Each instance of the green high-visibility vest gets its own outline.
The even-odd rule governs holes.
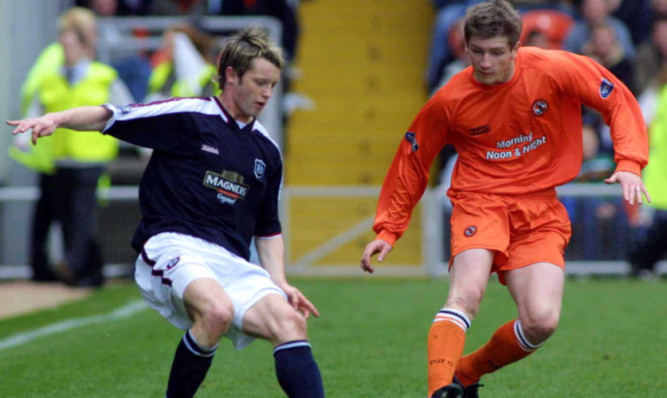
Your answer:
[[[667,85],[664,85],[660,91],[658,109],[655,117],[649,129],[649,143],[650,147],[649,156],[649,163],[643,171],[643,177],[645,185],[652,199],[651,205],[659,209],[667,210]]]
[[[37,59],[31,68],[21,88],[21,114],[24,116],[39,88],[40,82],[45,75],[57,73],[64,64],[64,52],[62,46],[59,42],[55,42],[46,47],[39,55]]]
[[[13,146],[9,148],[9,154],[11,158],[28,167],[42,173],[51,174],[55,171],[55,162],[59,159],[67,158],[84,163],[106,163],[116,158],[118,151],[118,143],[115,138],[103,135],[98,132],[84,132],[61,128],[57,128],[54,135],[40,138],[37,145],[30,146],[28,151],[23,151]],[[109,101],[111,84],[117,79],[117,73],[112,67],[92,61],[84,78],[72,86],[56,71],[46,73],[41,79],[35,90],[43,107],[45,112],[56,112],[76,107],[90,105],[100,105]]]
[[[153,68],[149,81],[149,93],[160,93],[166,97],[192,97],[196,95],[183,81],[175,79],[174,73],[173,62],[165,61]],[[220,92],[217,83],[212,81],[212,76],[216,74],[216,69],[214,65],[208,64],[198,78],[198,82],[202,90],[201,96],[217,96]]]
[[[39,98],[46,112],[56,112],[76,107],[91,105],[100,105],[109,101],[110,97],[111,86],[117,78],[117,72],[109,66],[96,62],[92,62],[89,67],[86,76],[72,86],[68,84],[64,77],[59,74],[51,74],[42,79],[39,90]],[[53,136],[45,138],[51,138],[53,160],[66,158],[85,163],[105,163],[115,159],[118,153],[118,143],[115,138],[95,132],[76,131],[63,128],[58,128]]]

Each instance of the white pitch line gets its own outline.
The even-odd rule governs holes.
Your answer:
[[[0,340],[0,351],[22,345],[40,337],[46,336],[61,332],[75,328],[119,319],[126,318],[138,312],[148,308],[147,304],[142,300],[135,300],[120,308],[105,314],[95,315],[87,317],[71,319],[52,324],[32,331],[18,333],[7,338]]]

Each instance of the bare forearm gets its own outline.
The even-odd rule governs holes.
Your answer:
[[[53,113],[48,113],[40,117],[17,120],[7,120],[7,124],[15,127],[12,133],[14,135],[24,133],[31,131],[31,138],[34,145],[40,137],[49,136],[59,127],[83,131],[99,131],[103,130],[113,113],[102,106],[86,106]]]
[[[105,126],[112,114],[112,112],[102,106],[84,106],[46,115],[54,118],[54,122],[60,127],[82,131],[101,131]]]
[[[275,237],[277,238],[265,239],[255,239],[255,243],[261,265],[268,271],[271,276],[271,279],[278,284],[286,283],[285,269],[284,264],[284,243],[282,237]]]

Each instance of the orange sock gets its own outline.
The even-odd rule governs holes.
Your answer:
[[[436,316],[428,334],[428,398],[435,391],[451,383],[457,366],[463,353],[465,341],[465,334],[470,324],[470,322],[466,315],[460,311],[451,309],[443,308]]]
[[[491,373],[503,367],[526,357],[536,350],[541,345],[535,345],[528,342],[523,333],[519,320],[515,320],[507,323],[500,327],[486,344],[474,352],[462,358],[456,370],[456,377],[465,387],[478,381],[484,374]]]

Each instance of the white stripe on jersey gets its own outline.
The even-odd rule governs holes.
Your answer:
[[[178,97],[165,100],[152,102],[145,104],[131,104],[120,106],[115,106],[111,104],[102,105],[113,113],[102,131],[103,134],[117,121],[129,120],[182,112],[193,112],[211,115],[219,115],[225,122],[229,122],[227,117],[214,97],[195,97],[181,98]],[[275,146],[282,162],[283,160],[282,153],[277,143],[273,140],[265,127],[256,119],[252,129],[259,132]],[[278,196],[280,200],[285,175],[281,175],[280,186]]]
[[[227,122],[227,118],[213,98],[209,97],[204,98],[195,97],[191,98],[175,98],[144,104],[131,104],[120,106],[115,106],[111,104],[102,105],[114,113],[108,121],[103,131],[107,130],[117,121],[136,119],[168,114],[186,112],[192,112],[213,115],[220,115],[223,120]]]
[[[272,142],[274,145],[278,150],[281,155],[281,161],[282,159],[282,154],[278,145],[271,137],[269,134],[267,129],[257,120],[255,120],[255,124],[253,126],[253,130],[257,130],[259,132]]]

